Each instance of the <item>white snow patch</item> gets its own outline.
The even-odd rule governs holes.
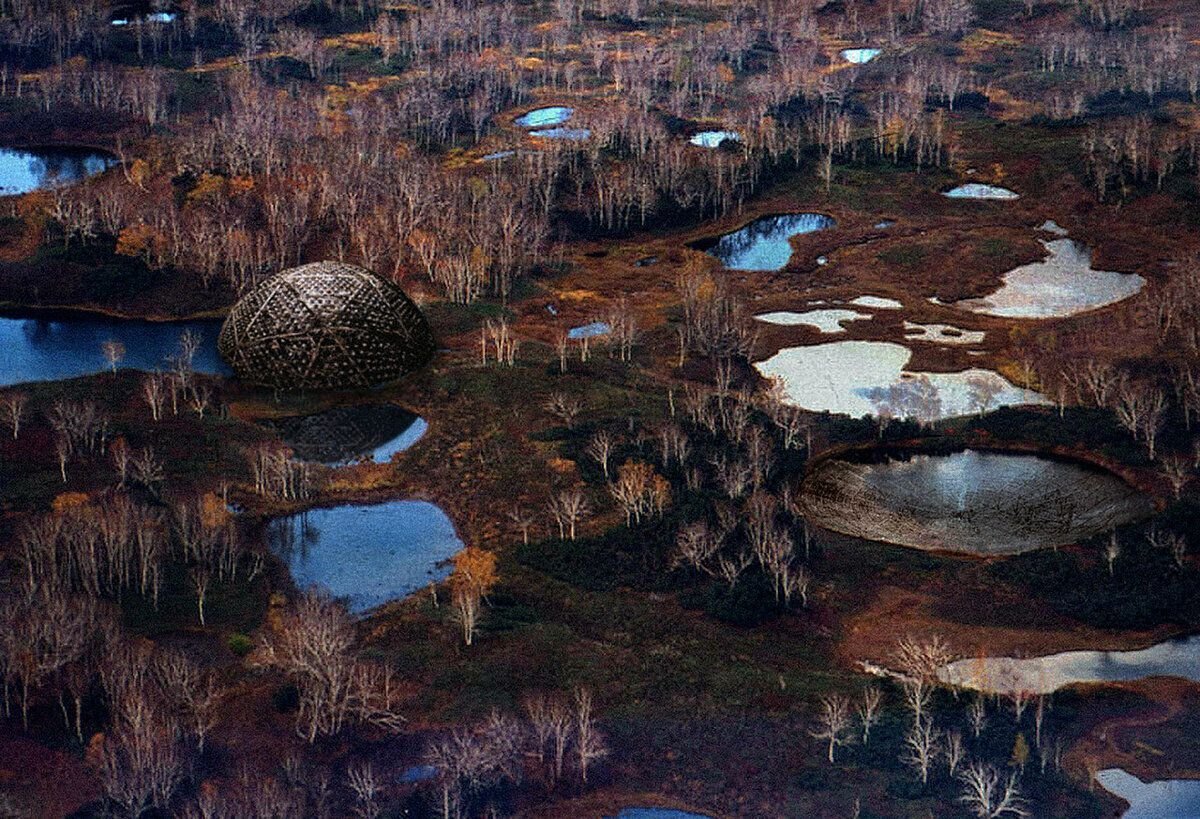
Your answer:
[[[946,191],[943,195],[949,198],[960,199],[987,200],[1013,200],[1019,198],[1019,194],[1006,188],[979,183],[968,183]]]
[[[900,301],[893,299],[868,295],[864,295],[853,299],[847,303],[857,306],[879,309],[900,309],[904,306]]]
[[[909,417],[927,421],[963,415],[976,411],[980,394],[986,394],[989,409],[1007,405],[1048,404],[1047,399],[1038,393],[1017,387],[992,370],[972,369],[954,373],[923,373],[905,371],[912,352],[906,347],[892,342],[842,341],[809,346],[785,348],[754,366],[764,377],[781,379],[786,402],[810,411],[840,413],[856,417],[886,413],[896,417]]]
[[[1085,247],[1069,238],[1042,242],[1049,255],[1041,261],[1018,267],[1006,274],[1001,288],[985,298],[956,301],[949,306],[980,314],[1012,318],[1040,319],[1071,316],[1119,302],[1139,292],[1145,284],[1145,279],[1137,274],[1095,270],[1091,266],[1091,252]]]
[[[841,322],[864,318],[871,318],[870,314],[844,309],[819,309],[803,312],[778,311],[756,315],[755,319],[770,324],[785,326],[805,325],[814,327],[823,333],[835,333],[846,332]]]
[[[915,323],[904,320],[905,338],[909,340],[917,340],[949,345],[973,345],[981,343],[987,334],[983,331],[970,331],[944,324],[923,324]]]

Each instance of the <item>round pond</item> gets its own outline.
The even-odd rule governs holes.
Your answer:
[[[449,574],[448,560],[463,547],[448,516],[437,506],[426,501],[406,500],[369,505],[348,505],[314,510],[270,521],[267,531],[269,545],[288,565],[298,587],[317,586],[348,602],[349,610],[359,614],[388,601],[408,595]]]
[[[947,455],[917,455],[904,459],[867,462],[833,459],[820,464],[803,482],[802,504],[808,519],[830,530],[857,537],[927,550],[942,550],[985,556],[1016,554],[1034,549],[1078,542],[1150,514],[1151,502],[1116,476],[1090,466],[1032,455],[983,452],[970,449]]]

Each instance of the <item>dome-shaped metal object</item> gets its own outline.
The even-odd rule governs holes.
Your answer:
[[[243,380],[281,389],[319,389],[365,387],[392,380],[425,365],[435,349],[429,325],[418,307],[397,287],[363,268],[328,260],[286,270],[264,282],[235,303],[222,328],[218,342],[219,352]]]

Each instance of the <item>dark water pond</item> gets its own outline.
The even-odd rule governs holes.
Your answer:
[[[268,542],[277,555],[288,564],[297,587],[319,586],[335,597],[345,599],[351,611],[359,614],[390,600],[399,599],[446,577],[450,569],[447,561],[463,547],[448,516],[436,505],[420,500],[404,500],[368,505],[346,505],[316,510],[273,520],[267,527]]]
[[[622,809],[613,819],[710,819],[707,815],[673,809],[649,807],[642,808],[635,807]]]
[[[837,223],[832,217],[817,213],[798,213],[761,217],[738,230],[720,237],[714,243],[707,246],[696,245],[720,260],[724,266],[730,269],[758,271],[776,271],[786,266],[792,255],[790,237],[831,228]]]
[[[930,550],[945,550],[981,555],[1015,554],[1033,549],[1079,542],[1150,514],[1150,501],[1113,474],[1081,464],[1022,454],[979,452],[970,449],[948,455],[916,455],[908,459],[869,464],[830,459],[805,480],[803,502],[810,519],[829,529],[862,538]]]
[[[36,148],[24,149],[0,148],[0,196],[20,194],[57,185],[73,183],[102,172],[117,163],[117,159],[111,155],[88,149],[64,148]]]
[[[110,340],[121,342],[126,352],[118,366],[147,370],[166,368],[168,359],[178,352],[181,336],[186,330],[195,333],[200,337],[200,345],[193,360],[194,369],[201,373],[230,374],[216,350],[216,341],[220,326],[220,321],[150,322],[92,317],[77,317],[54,319],[0,317],[0,386],[24,382],[57,380],[95,373],[109,368],[101,345]]]
[[[369,459],[379,463],[387,463],[394,454],[405,450],[422,437],[429,425],[423,419],[409,411],[393,404],[340,407],[308,415],[269,419],[260,423],[276,432],[300,459],[330,465],[341,465],[361,459]]]

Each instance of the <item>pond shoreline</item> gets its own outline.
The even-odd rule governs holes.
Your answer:
[[[967,449],[990,453],[1039,456],[1068,463],[1075,463],[1100,469],[1117,477],[1133,488],[1149,496],[1158,509],[1163,500],[1160,487],[1144,473],[1150,471],[1104,457],[1086,448],[1039,444],[1033,441],[1016,441],[1000,444],[988,436],[978,433],[952,433],[947,435],[928,438],[914,438],[889,441],[860,442],[836,445],[811,455],[805,464],[803,479],[813,474],[821,464],[829,460],[844,459],[848,455],[876,452],[907,452],[911,454],[936,455],[952,454]]]
[[[185,322],[223,319],[228,311],[228,307],[205,310],[183,315],[171,315],[152,313],[131,313],[115,309],[91,305],[32,305],[27,303],[7,301],[0,301],[0,318],[38,320],[50,321],[100,317],[123,321],[139,321],[156,324],[165,324]]]

